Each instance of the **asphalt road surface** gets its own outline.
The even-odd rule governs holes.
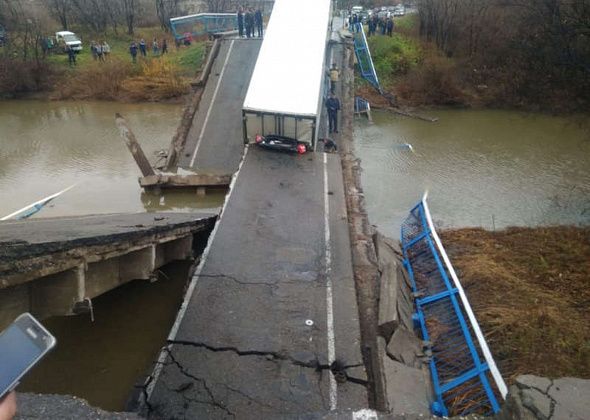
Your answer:
[[[163,354],[149,403],[152,417],[175,418],[272,418],[338,409],[366,407],[367,402],[366,387],[358,382],[366,379],[360,352],[360,335],[339,156],[320,153],[294,155],[262,150],[253,145],[248,151],[219,223],[210,240],[210,247],[193,279],[187,300],[171,333],[172,344]]]
[[[179,160],[179,167],[190,169],[202,174],[222,175],[234,173],[238,168],[244,149],[242,129],[242,107],[262,41],[258,39],[247,39],[229,38],[223,40],[221,47],[210,74],[200,105],[188,134],[186,144]]]

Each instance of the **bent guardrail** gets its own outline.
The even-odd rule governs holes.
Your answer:
[[[175,39],[179,40],[184,38],[186,33],[190,33],[193,37],[215,33],[230,31],[238,29],[237,16],[235,13],[202,13],[172,18],[170,18],[170,26]]]
[[[382,91],[374,65],[372,59],[364,30],[361,23],[350,25],[354,39],[354,47],[361,76],[368,81],[381,93]]]
[[[430,344],[432,354],[429,362],[436,401],[431,406],[433,414],[441,416],[476,414],[491,414],[500,411],[498,399],[506,397],[507,389],[503,379],[499,372],[463,289],[434,227],[425,195],[421,202],[413,208],[401,227],[402,250],[404,257],[404,264],[410,276],[417,310],[415,321],[419,324],[424,340]]]

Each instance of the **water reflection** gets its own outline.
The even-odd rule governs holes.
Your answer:
[[[102,102],[88,102],[0,101],[0,217],[78,182],[77,187],[62,196],[34,217],[46,217],[100,213],[152,211],[162,210],[161,200],[143,199],[137,182],[140,172],[123,142],[114,123],[114,112],[120,112],[128,120],[148,157],[153,158],[158,150],[167,148],[181,116],[181,107],[177,105],[153,104],[125,104]],[[164,198],[166,210],[188,210],[192,208],[209,208],[218,207],[224,199],[216,194],[204,198],[173,193],[169,198],[167,191]]]
[[[487,228],[515,225],[564,224],[590,223],[590,144],[587,131],[573,120],[551,116],[502,111],[434,111],[440,122],[434,124],[378,112],[374,113],[374,125],[360,119],[355,129],[355,141],[357,152],[363,163],[363,184],[371,220],[390,235],[398,236],[400,223],[412,205],[419,200],[425,190],[430,190],[432,214],[445,226],[483,226]],[[415,153],[399,145],[412,144]]]

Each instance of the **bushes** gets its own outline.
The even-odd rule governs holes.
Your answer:
[[[156,100],[167,99],[179,96],[187,92],[189,84],[187,80],[179,75],[179,67],[165,58],[155,59],[142,64],[141,71],[137,76],[131,77],[123,81],[122,86],[123,93],[127,99],[137,101],[146,100],[151,101]]]
[[[51,66],[42,61],[26,61],[16,58],[1,57],[0,62],[0,96],[3,95],[13,96],[20,93],[25,93],[36,92],[47,88],[53,72]]]
[[[114,58],[109,61],[92,66],[87,66],[76,71],[72,70],[63,78],[54,95],[54,99],[90,99],[140,101],[154,101],[176,97],[185,94],[188,89],[188,81],[179,75],[180,71],[177,66],[165,58],[154,59],[144,62],[138,66],[124,60]]]
[[[420,58],[420,50],[417,44],[411,40],[397,34],[392,37],[383,36],[379,35],[371,37],[368,40],[375,67],[378,74],[385,86],[389,85],[394,81],[395,77],[406,74],[411,68],[417,64]]]
[[[132,64],[118,59],[113,59],[95,66],[89,66],[79,69],[72,69],[66,73],[57,87],[53,97],[55,99],[90,99],[113,100],[119,99],[123,81],[137,72]]]
[[[460,86],[457,65],[452,61],[435,53],[431,53],[424,58],[420,66],[416,68],[406,77],[400,80],[396,87],[396,92],[399,98],[412,105],[465,105],[468,101],[468,97]]]

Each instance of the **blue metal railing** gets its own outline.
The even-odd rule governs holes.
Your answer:
[[[366,37],[363,28],[362,23],[351,24],[351,29],[354,39],[354,46],[360,73],[362,77],[368,81],[382,94],[382,91],[374,65],[372,59]]]
[[[433,225],[425,196],[412,210],[402,225],[401,233],[404,264],[410,276],[417,310],[415,320],[422,332],[423,339],[431,345],[432,356],[429,362],[435,395],[435,400],[431,407],[433,414],[441,416],[456,415],[481,414],[488,415],[499,411],[499,398],[505,398],[507,391],[506,386],[496,366],[467,298]]]
[[[360,113],[370,111],[370,105],[368,101],[358,96],[355,96],[354,103],[354,112],[356,113]]]
[[[193,36],[198,36],[221,32],[231,31],[237,29],[237,15],[234,13],[203,13],[199,14],[191,15],[180,17],[170,18],[170,26],[175,38],[180,39],[184,38],[185,34],[189,33]]]

